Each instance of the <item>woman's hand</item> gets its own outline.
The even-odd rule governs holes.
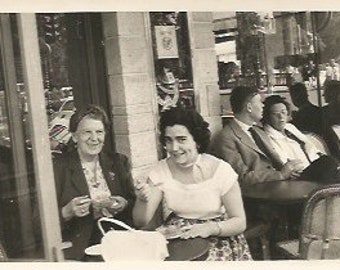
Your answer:
[[[299,177],[303,169],[303,165],[301,161],[296,159],[292,160],[288,160],[284,165],[281,171],[281,172],[286,179],[290,178],[291,179],[295,179]]]
[[[84,195],[86,196],[81,196],[73,198],[71,201],[62,208],[62,215],[65,220],[69,220],[73,217],[83,217],[89,214],[89,209],[91,202],[91,200],[88,195]]]
[[[206,238],[212,235],[217,235],[219,230],[219,229],[215,223],[216,222],[206,222],[208,223],[198,224],[193,225],[179,237],[185,239],[199,237]]]
[[[113,214],[116,214],[123,211],[127,206],[128,205],[128,201],[124,198],[121,196],[110,196],[110,198],[112,202],[111,207],[110,205],[107,209]]]
[[[135,186],[135,193],[137,198],[142,201],[147,202],[148,202],[151,196],[152,192],[152,187],[146,182],[140,182],[138,180]]]

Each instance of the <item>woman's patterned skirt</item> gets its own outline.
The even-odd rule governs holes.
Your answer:
[[[225,237],[212,236],[208,238],[210,244],[209,253],[206,261],[244,261],[253,260],[250,252],[249,247],[243,234],[240,234],[235,236]],[[172,217],[167,221],[165,225],[175,225],[181,228],[191,225],[197,224],[201,224],[207,222],[212,221],[216,222],[225,220],[224,216],[219,217],[207,220],[191,219],[187,219],[172,215]]]

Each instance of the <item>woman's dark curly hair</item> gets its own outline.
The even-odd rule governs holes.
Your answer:
[[[160,142],[165,146],[165,131],[166,127],[170,127],[176,125],[181,125],[186,127],[192,136],[198,147],[198,152],[201,153],[207,152],[206,151],[210,142],[210,137],[211,133],[208,127],[209,125],[198,112],[192,109],[186,109],[179,107],[175,107],[166,111],[161,114],[160,123]]]
[[[285,105],[288,112],[288,114],[289,116],[291,112],[291,108],[290,105],[286,100],[285,98],[279,95],[271,95],[273,96],[268,96],[263,103],[264,104],[263,111],[263,115],[262,122],[265,124],[269,123],[270,119],[270,110],[273,105],[281,103]]]
[[[96,105],[91,104],[87,106],[78,110],[71,116],[70,121],[69,128],[70,132],[74,133],[77,129],[81,120],[85,117],[87,116],[92,119],[99,120],[103,123],[105,130],[107,130],[110,124],[108,117],[106,113],[101,107]]]

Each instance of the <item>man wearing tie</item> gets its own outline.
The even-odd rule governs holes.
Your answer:
[[[337,169],[338,165],[335,158],[321,154],[318,150],[308,138],[296,128],[293,124],[287,123],[290,113],[290,107],[285,98],[278,95],[274,95],[266,98],[264,102],[263,119],[264,129],[270,139],[270,142],[282,163],[292,160],[298,161],[300,168],[297,177],[301,179],[325,183],[333,183],[338,181],[337,176]]]
[[[220,158],[228,162],[238,174],[241,187],[244,186],[266,181],[284,180],[298,177],[301,170],[301,165],[299,160],[289,160],[283,163],[279,156],[269,142],[269,138],[263,130],[254,124],[259,122],[262,118],[263,106],[260,96],[255,88],[243,86],[238,86],[233,89],[230,100],[231,105],[234,115],[234,119],[228,124],[223,129],[214,139],[211,146],[211,153]]]

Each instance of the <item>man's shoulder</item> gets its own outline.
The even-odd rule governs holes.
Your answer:
[[[218,140],[222,139],[226,140],[230,140],[237,136],[235,136],[235,133],[234,128],[231,126],[234,124],[229,123],[223,127],[218,133],[217,131],[216,137]]]

